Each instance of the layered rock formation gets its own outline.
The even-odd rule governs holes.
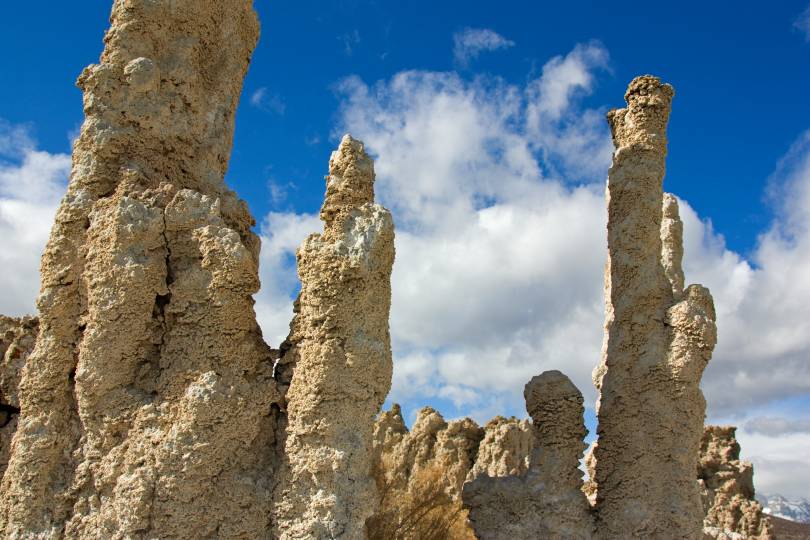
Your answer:
[[[11,449],[11,441],[17,426],[20,411],[19,386],[21,375],[27,359],[34,347],[38,328],[38,320],[32,317],[14,318],[0,316],[0,481],[3,478]]]
[[[277,533],[280,538],[365,538],[365,522],[376,510],[377,496],[370,472],[372,461],[372,432],[375,418],[391,385],[392,365],[388,319],[391,298],[390,279],[394,256],[393,222],[389,212],[373,202],[374,165],[361,143],[346,135],[331,158],[325,199],[320,215],[325,227],[322,234],[311,235],[297,251],[298,272],[303,287],[295,306],[295,316],[279,367],[281,373],[292,373],[287,398],[287,421],[283,481],[277,495]]]
[[[756,540],[769,540],[774,538],[771,521],[763,512],[761,504],[754,499],[753,467],[751,463],[740,460],[740,446],[735,438],[736,428],[732,426],[706,426],[702,437],[698,467],[698,475],[705,517],[703,525],[706,538],[725,540],[747,539]]]
[[[681,230],[675,198],[662,193],[666,151],[666,127],[674,90],[650,75],[632,80],[625,96],[628,107],[607,114],[616,148],[608,181],[608,261],[606,269],[606,323],[602,362],[593,375],[601,396],[597,405],[599,442],[594,452],[598,534],[604,538],[639,537],[695,538],[700,535],[701,505],[693,470],[702,432],[706,404],[698,386],[717,339],[712,299],[707,289],[695,284],[683,290]]]
[[[534,378],[527,384],[524,392],[527,409],[533,421],[534,444],[528,472],[523,476],[491,477],[483,474],[464,485],[463,500],[469,511],[469,518],[477,537],[483,539],[547,538],[591,538],[595,532],[589,504],[582,490],[582,472],[579,468],[579,461],[586,447],[583,441],[586,432],[583,419],[584,410],[582,395],[566,376],[557,371],[550,371]]]

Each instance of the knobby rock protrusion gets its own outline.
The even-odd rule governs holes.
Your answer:
[[[706,426],[702,437],[698,470],[698,475],[705,516],[703,527],[705,537],[720,540],[734,540],[739,537],[754,540],[773,540],[774,536],[770,520],[763,512],[762,505],[754,499],[753,465],[749,462],[740,460],[740,446],[735,438],[736,428],[732,426]]]
[[[477,537],[485,540],[525,538],[556,538],[589,539],[594,535],[593,522],[588,501],[582,490],[582,472],[578,466],[586,446],[583,442],[585,436],[583,396],[567,377],[558,371],[549,371],[533,378],[526,386],[524,393],[527,411],[531,417],[534,439],[529,469],[525,476],[491,477],[487,475],[480,475],[464,485],[462,494],[465,505],[469,508],[469,518]]]

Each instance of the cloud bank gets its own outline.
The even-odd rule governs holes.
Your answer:
[[[602,276],[605,254],[604,182],[612,148],[603,114],[608,108],[586,109],[581,103],[610,65],[607,51],[599,43],[587,43],[547,62],[538,78],[518,87],[494,77],[464,78],[455,73],[407,71],[371,85],[353,76],[341,82],[340,128],[365,141],[376,158],[378,198],[393,211],[397,226],[397,257],[393,278],[392,333],[395,350],[395,378],[391,399],[409,404],[440,403],[452,414],[470,414],[480,420],[498,413],[522,414],[522,387],[531,376],[547,369],[560,369],[570,375],[592,404],[596,396],[589,376],[599,357],[603,320]],[[810,213],[810,149],[805,134],[783,158],[770,182],[779,217],[760,238],[749,259],[727,249],[721,236],[683,200],[687,279],[711,287],[719,313],[719,345],[703,382],[711,417],[729,416],[762,404],[810,392]],[[309,223],[317,231],[315,217],[274,214],[264,233],[270,238],[289,238],[288,260]],[[279,319],[280,326],[269,333],[282,335],[287,319]]]

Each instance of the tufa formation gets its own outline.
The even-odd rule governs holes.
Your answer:
[[[568,379],[558,372],[547,372],[530,382],[525,391],[527,409],[532,417],[535,440],[529,472],[525,478],[489,479],[483,475],[464,487],[463,496],[475,533],[481,538],[507,538],[524,532],[531,536],[571,538],[702,538],[703,511],[695,473],[706,403],[698,387],[716,340],[713,303],[707,289],[695,284],[683,290],[682,229],[675,198],[662,192],[666,152],[666,128],[674,90],[653,76],[641,76],[632,81],[626,93],[627,107],[607,114],[616,148],[608,180],[608,259],[605,276],[606,320],[602,361],[593,376],[600,394],[598,412],[598,442],[586,461],[592,477],[584,486],[577,468],[584,447],[581,396]]]
[[[79,76],[86,118],[74,149],[71,177],[42,260],[38,318],[0,319],[0,535],[4,538],[122,538],[442,539],[547,538],[772,538],[770,524],[754,501],[751,466],[740,461],[733,428],[702,427],[706,405],[698,385],[716,341],[715,316],[710,293],[698,284],[683,288],[681,224],[675,197],[663,193],[667,124],[673,89],[648,75],[632,81],[625,97],[628,107],[608,114],[616,149],[608,180],[608,262],[605,275],[606,317],[602,360],[593,377],[600,392],[598,442],[586,460],[592,478],[584,485],[579,465],[584,449],[583,396],[562,372],[546,372],[530,380],[523,392],[531,422],[498,417],[482,429],[469,419],[447,421],[428,407],[408,432],[398,406],[376,418],[391,384],[392,362],[388,327],[395,231],[390,213],[374,202],[374,166],[362,143],[346,135],[330,159],[320,234],[311,235],[296,252],[301,288],[287,340],[276,351],[264,342],[252,308],[258,280],[259,241],[248,208],[224,183],[242,84],[259,32],[251,0],[115,0],[101,60]]]
[[[763,512],[761,504],[754,499],[753,467],[751,463],[739,460],[740,446],[735,437],[736,428],[732,426],[706,426],[702,437],[698,470],[699,482],[705,516],[703,526],[707,538],[722,540],[736,540],[740,538],[755,540],[771,540],[775,538],[770,521]]]
[[[288,339],[282,346],[283,356],[278,368],[281,375],[291,371],[287,400],[283,479],[278,492],[277,529],[279,538],[365,538],[365,520],[371,516],[377,504],[376,487],[371,476],[373,423],[389,390],[393,370],[388,322],[391,294],[390,277],[394,256],[394,233],[391,213],[373,202],[374,173],[372,160],[364,151],[363,144],[346,135],[331,158],[325,199],[320,213],[325,230],[306,239],[297,252],[298,272],[302,285]]]
[[[388,212],[373,204],[371,163],[358,142],[346,137],[332,160],[324,212],[325,234],[308,238],[299,254],[303,287],[291,335],[281,352],[264,343],[252,308],[258,287],[259,244],[248,209],[223,182],[231,147],[238,96],[259,31],[251,0],[116,0],[100,63],[86,68],[77,82],[84,92],[85,121],[74,149],[71,177],[42,260],[38,321],[2,319],[1,411],[2,416],[0,538],[309,538],[330,530],[321,537],[362,538],[365,518],[375,512],[376,498],[369,474],[373,420],[390,386],[391,367],[388,321],[394,229]]]
[[[583,419],[584,409],[582,395],[566,376],[557,371],[548,371],[532,379],[526,386],[524,392],[527,410],[532,419],[533,444],[528,471],[522,476],[492,477],[484,473],[463,486],[463,500],[469,511],[470,521],[477,537],[484,539],[546,538],[592,538],[594,525],[587,499],[582,490],[582,473],[578,466],[586,446],[582,441],[586,433]]]
[[[6,469],[11,448],[11,440],[16,429],[20,412],[19,385],[20,378],[27,359],[35,345],[38,328],[38,320],[32,317],[14,318],[0,316],[0,479],[2,479]]]
[[[662,192],[666,152],[666,129],[673,93],[672,87],[648,75],[632,80],[625,96],[628,107],[607,113],[616,149],[608,179],[608,257],[605,282],[606,316],[602,361],[593,376],[601,395],[597,404],[598,444],[594,449],[597,527],[601,536],[610,539],[626,535],[641,537],[695,538],[699,536],[702,517],[700,498],[694,479],[695,457],[698,453],[706,405],[698,384],[716,343],[715,313],[709,290],[695,284],[683,290],[682,253],[682,230],[675,198]]]
[[[71,178],[42,259],[38,340],[21,375],[19,395],[21,412],[0,494],[0,534],[9,538],[259,537],[267,531],[275,472],[273,444],[277,420],[272,404],[282,398],[273,374],[273,352],[264,343],[254,317],[252,296],[258,289],[258,239],[250,230],[253,223],[246,206],[223,183],[232,140],[235,111],[249,59],[258,37],[258,22],[249,0],[155,2],[144,0],[116,0],[100,63],[86,68],[77,81],[84,94],[85,121],[74,147]]]

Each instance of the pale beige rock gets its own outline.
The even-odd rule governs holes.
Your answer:
[[[498,416],[487,423],[484,429],[484,437],[479,445],[475,464],[466,479],[471,480],[482,474],[492,477],[509,476],[519,476],[525,474],[528,469],[534,438],[530,422],[526,419],[506,418]]]
[[[373,203],[374,164],[361,143],[346,135],[332,156],[321,218],[325,224],[323,233],[310,236],[297,251],[298,271],[302,285],[289,338],[282,347],[285,352],[279,368],[283,379],[289,378],[284,479],[276,494],[277,535],[281,538],[365,538],[365,520],[375,512],[378,499],[371,473],[373,424],[391,384],[392,366],[388,320],[391,295],[390,278],[394,255],[394,231],[390,212]]]
[[[462,495],[465,504],[469,509],[469,518],[477,537],[485,540],[494,539],[563,538],[578,539],[593,538],[594,530],[590,506],[582,489],[582,471],[578,468],[585,446],[583,439],[587,433],[583,419],[584,410],[582,395],[566,376],[557,371],[548,371],[532,379],[526,386],[524,393],[527,409],[533,420],[534,443],[529,470],[524,476],[490,477],[483,474],[464,485]]]
[[[374,436],[374,475],[381,492],[381,508],[370,520],[372,540],[422,540],[426,539],[457,540],[474,538],[460,500],[461,487],[476,462],[485,432],[472,419],[465,418],[448,422],[434,409],[427,407],[420,410],[410,432],[406,427],[399,406],[394,404],[391,410],[381,413],[375,425]]]
[[[116,0],[100,63],[86,68],[77,82],[84,91],[85,122],[74,148],[71,178],[42,261],[39,337],[23,371],[19,387],[21,415],[0,493],[0,537],[14,538],[264,538],[268,534],[276,472],[274,403],[282,399],[272,374],[275,353],[266,346],[254,317],[252,296],[259,286],[257,269],[259,242],[246,206],[222,182],[231,148],[235,112],[244,77],[259,31],[251,0]]]
[[[38,320],[32,317],[12,318],[0,315],[0,481],[4,475],[11,449],[11,441],[17,426],[17,422],[20,410],[20,404],[18,388],[22,370],[35,344],[38,330]]]
[[[774,536],[769,518],[763,512],[762,506],[754,498],[753,465],[749,462],[740,460],[740,447],[735,437],[736,428],[732,426],[706,426],[701,443],[698,474],[705,515],[703,525],[706,538],[725,540],[747,539],[756,540],[772,540]]]
[[[455,498],[459,496],[462,485],[476,462],[484,432],[472,419],[465,418],[448,422],[436,411],[429,406],[420,410],[410,432],[405,426],[399,405],[394,404],[391,411],[382,412],[376,423],[374,440],[375,456],[390,488],[398,490],[408,490],[419,471],[435,467],[442,471],[442,482],[448,494]]]
[[[625,97],[629,107],[608,114],[616,149],[608,181],[608,263],[606,269],[606,326],[602,362],[593,375],[600,392],[598,442],[594,455],[596,463],[596,503],[599,537],[700,538],[702,514],[693,465],[698,450],[706,404],[698,386],[716,340],[712,299],[705,287],[691,286],[682,293],[681,246],[681,226],[674,197],[664,197],[662,190],[667,143],[666,127],[674,90],[651,75],[632,80]]]

